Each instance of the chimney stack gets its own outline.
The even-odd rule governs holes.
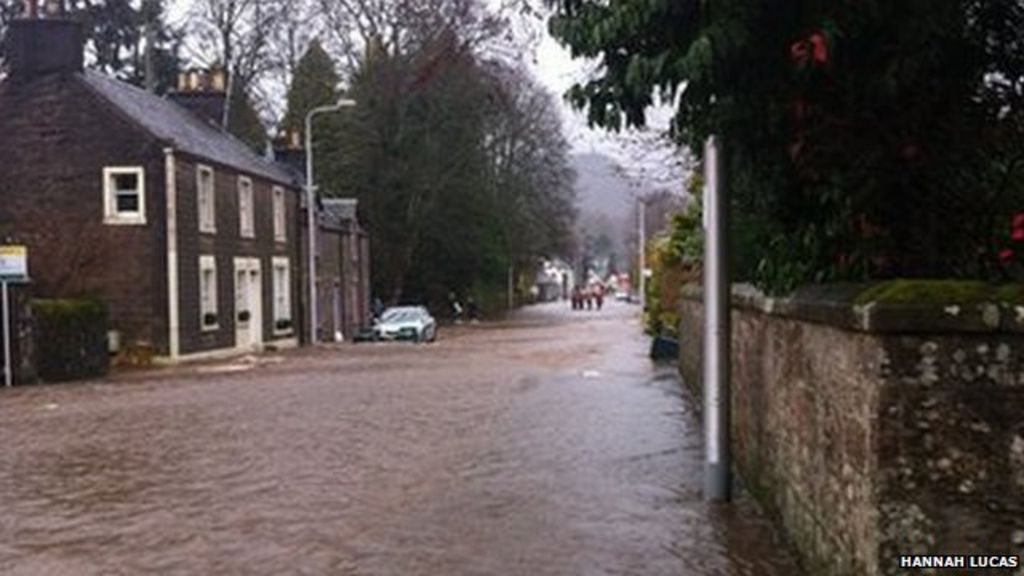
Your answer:
[[[305,151],[302,144],[300,130],[289,129],[280,134],[273,142],[273,147],[274,159],[278,162],[288,166],[298,173],[303,173],[305,162]]]
[[[15,19],[10,22],[6,41],[12,79],[28,79],[52,73],[71,73],[83,71],[84,37],[80,24],[67,18],[38,18],[35,12],[34,1],[28,0],[29,18]]]
[[[167,95],[172,101],[211,122],[220,126],[226,101],[226,73],[221,67],[215,67],[209,70],[201,70],[193,69],[179,73],[176,90]]]

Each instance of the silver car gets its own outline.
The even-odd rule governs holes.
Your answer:
[[[430,314],[427,309],[421,306],[405,306],[385,309],[375,326],[375,334],[378,339],[385,340],[408,340],[418,342],[431,342],[436,339],[437,329],[436,321]]]

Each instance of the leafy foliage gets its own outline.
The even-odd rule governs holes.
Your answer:
[[[694,194],[690,203],[685,210],[672,215],[668,231],[652,239],[647,247],[647,259],[652,270],[651,280],[646,285],[647,329],[649,333],[676,337],[678,333],[679,312],[681,289],[685,284],[700,281],[704,256],[704,241],[702,223],[702,208],[699,195]],[[701,179],[697,177],[691,180],[691,193],[701,185]]]
[[[559,0],[551,31],[577,54],[602,59],[603,73],[569,92],[570,100],[587,110],[592,123],[615,129],[644,122],[643,113],[658,92],[668,101],[678,96],[673,133],[698,153],[708,134],[721,134],[726,146],[730,193],[740,228],[732,233],[753,256],[738,272],[777,292],[801,283],[897,276],[1006,278],[1020,273],[1005,249],[1011,215],[1024,209],[1024,138],[1024,52],[1019,31],[1024,28],[1024,6],[1015,0],[992,0],[821,3],[808,0],[788,4],[784,11],[766,0],[673,0],[635,1]]]
[[[358,102],[355,108],[324,122],[324,132],[317,132],[320,178],[324,193],[359,198],[361,222],[368,228],[371,240],[374,290],[388,301],[443,302],[451,291],[461,295],[474,294],[479,303],[491,302],[490,294],[503,291],[509,267],[526,268],[539,256],[557,254],[569,243],[573,222],[573,175],[551,98],[520,73],[482,59],[455,30],[450,29],[399,48],[372,41],[347,93]]]

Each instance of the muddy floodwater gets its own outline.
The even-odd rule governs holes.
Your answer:
[[[745,498],[728,507],[703,503],[700,422],[673,369],[650,364],[634,306],[614,303],[600,312],[569,312],[567,304],[529,308],[505,322],[442,330],[438,343],[345,345],[117,377],[104,382],[0,390],[0,575],[484,575],[791,576],[797,571],[765,520]]]

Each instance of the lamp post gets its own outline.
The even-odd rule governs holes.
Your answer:
[[[705,315],[704,338],[704,412],[706,443],[706,471],[705,498],[714,501],[729,501],[731,496],[730,413],[730,349],[731,327],[730,322],[731,294],[728,261],[728,212],[727,185],[720,140],[713,136],[707,140],[704,157],[705,171],[704,227],[705,233],[704,302]]]
[[[646,198],[642,196],[637,196],[638,216],[638,222],[639,250],[638,254],[639,266],[639,301],[642,315],[645,310],[646,302],[646,235]]]
[[[335,112],[347,107],[352,107],[356,105],[355,101],[348,99],[342,99],[334,104],[314,108],[305,115],[305,133],[306,169],[305,188],[307,204],[308,238],[308,283],[309,317],[310,321],[309,332],[309,340],[311,345],[315,345],[318,341],[317,326],[317,317],[318,311],[316,273],[316,240],[317,228],[315,204],[317,186],[314,184],[312,121],[314,116],[324,113]]]

